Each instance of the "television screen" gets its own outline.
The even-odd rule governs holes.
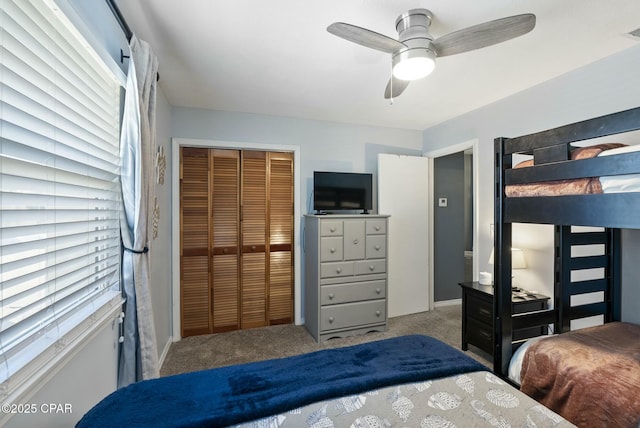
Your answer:
[[[314,171],[314,210],[319,211],[354,210],[362,210],[365,212],[372,209],[372,174],[363,173],[324,172]]]

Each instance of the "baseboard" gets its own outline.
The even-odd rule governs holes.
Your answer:
[[[171,336],[170,335],[161,354],[159,357],[158,366],[160,368],[162,367],[165,359],[169,351],[171,345],[173,341],[173,337]]]
[[[441,307],[459,305],[463,304],[462,303],[462,299],[453,299],[451,300],[450,300],[434,302],[434,308]]]

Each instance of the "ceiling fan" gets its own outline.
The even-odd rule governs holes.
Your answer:
[[[397,17],[395,24],[398,35],[398,40],[364,28],[341,22],[336,22],[327,27],[327,31],[339,37],[366,47],[392,54],[392,75],[387,85],[384,97],[388,99],[401,94],[411,81],[424,77],[433,71],[436,58],[465,52],[489,46],[509,40],[527,33],[535,27],[536,18],[534,14],[523,14],[494,20],[453,32],[435,39],[428,31],[434,14],[426,9],[412,9]]]

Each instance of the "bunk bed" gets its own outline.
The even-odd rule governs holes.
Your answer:
[[[633,183],[640,173],[640,147],[620,147],[616,142],[616,135],[640,130],[640,107],[536,133],[513,138],[495,138],[495,183],[494,310],[494,372],[507,379],[512,356],[525,357],[522,374],[537,361],[547,363],[553,358],[547,353],[543,357],[534,353],[547,345],[552,353],[587,336],[615,337],[614,329],[632,329],[630,334],[621,333],[621,341],[632,348],[616,353],[628,359],[638,384],[631,384],[633,411],[625,399],[619,400],[622,407],[610,411],[629,415],[636,427],[640,419],[640,390],[640,327],[621,323],[621,229],[640,229],[640,187]],[[512,314],[511,293],[512,279],[510,254],[514,222],[554,225],[554,303],[551,309],[516,315]],[[589,425],[588,418],[603,418],[602,402],[596,406],[583,403],[569,410],[572,404],[566,389],[585,390],[594,385],[586,385],[575,379],[568,382],[563,377],[576,367],[559,372],[556,378],[547,380],[543,387],[526,390],[524,377],[522,390],[578,425]],[[551,325],[558,338],[545,338],[518,350],[522,343],[513,339],[514,330]],[[606,326],[594,327],[595,334],[586,329],[583,333],[571,332],[571,321],[599,315]],[[607,354],[614,354],[617,343],[587,345],[588,364],[590,372],[601,369],[592,364],[603,355],[589,353],[599,346]],[[571,272],[599,267],[603,273],[601,278],[577,281]],[[572,250],[580,246],[598,244],[603,251],[593,256],[576,256]],[[596,302],[572,305],[572,297],[599,292],[603,299]],[[631,179],[631,186],[614,186],[612,193],[606,191],[606,180]],[[606,143],[587,149],[577,148],[589,144],[589,140]],[[570,359],[584,351],[573,349]],[[596,389],[600,396],[605,395],[601,384]],[[574,226],[592,226],[600,229],[581,229]],[[528,159],[522,164],[514,161],[524,157]]]

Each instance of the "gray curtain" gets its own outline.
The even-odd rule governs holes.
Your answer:
[[[152,202],[155,196],[155,178],[153,160],[155,149],[155,124],[157,59],[147,43],[139,40],[133,35],[130,44],[130,55],[121,139],[121,157],[122,165],[121,176],[122,194],[124,209],[121,224],[121,232],[124,249],[122,267],[123,288],[125,296],[124,340],[121,349],[118,386],[122,387],[140,380],[158,377],[159,373],[156,339],[150,291],[149,241],[152,211]]]

